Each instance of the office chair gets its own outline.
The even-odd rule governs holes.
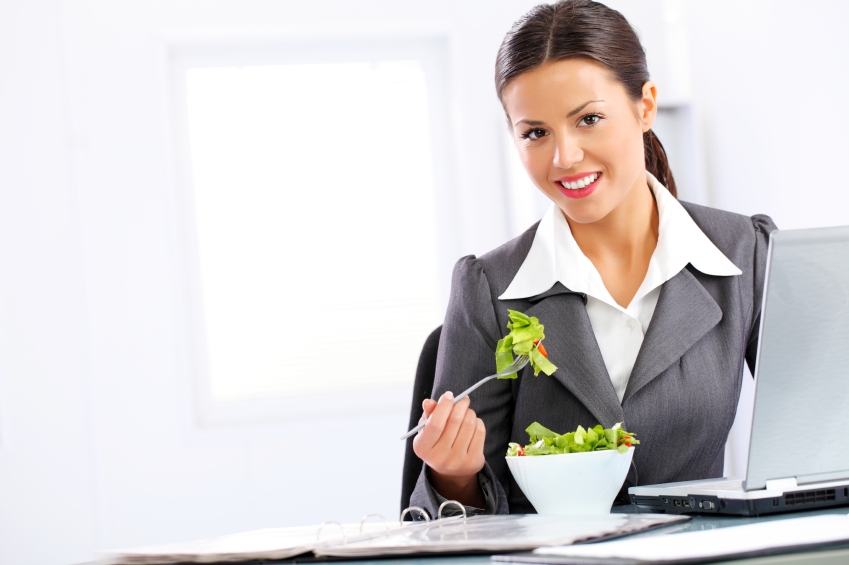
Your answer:
[[[438,347],[442,326],[438,326],[427,338],[421,352],[417,367],[413,391],[408,430],[417,425],[423,414],[422,401],[431,397],[434,382]],[[402,477],[401,512],[409,506],[410,498],[422,469],[423,461],[413,452],[413,440],[415,435],[406,440]],[[408,521],[413,519],[412,513],[408,513],[405,517]]]

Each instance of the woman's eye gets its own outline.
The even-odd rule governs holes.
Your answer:
[[[526,131],[522,136],[523,139],[531,139],[535,140],[545,136],[547,133],[545,130],[537,128]]]
[[[587,114],[581,118],[579,123],[585,126],[590,126],[594,125],[601,119],[602,119],[600,115],[596,114]]]

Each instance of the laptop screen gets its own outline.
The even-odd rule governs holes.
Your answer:
[[[849,428],[846,423],[849,412],[849,227],[773,231],[770,242],[755,379],[756,389],[747,475],[744,489],[749,490],[764,488],[767,481],[795,477],[800,484],[849,478]]]

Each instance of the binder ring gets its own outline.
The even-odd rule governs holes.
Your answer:
[[[461,509],[463,516],[463,522],[465,523],[467,516],[465,508],[462,504],[455,500],[447,500],[439,506],[437,515],[437,519],[442,519],[442,512],[444,508],[448,505],[452,504],[457,506]]]
[[[427,512],[423,508],[416,506],[412,506],[403,510],[400,516],[399,521],[402,527],[403,525],[405,516],[413,511],[418,511],[419,513],[424,519],[427,524],[429,524],[430,518]]]
[[[378,517],[382,519],[386,528],[387,532],[391,531],[388,521],[382,514],[369,514],[364,516],[361,520],[359,528],[359,533],[362,534],[364,525],[367,520],[372,517]]]
[[[337,525],[341,529],[343,538],[343,544],[347,544],[347,535],[345,531],[344,526],[340,523],[336,521],[326,521],[321,523],[316,534],[316,538],[317,542],[320,538],[320,535],[323,529],[327,525]]]

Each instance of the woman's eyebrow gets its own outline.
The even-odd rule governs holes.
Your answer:
[[[523,123],[532,126],[538,126],[546,124],[543,121],[531,120],[522,119],[513,124],[515,126],[521,123]]]
[[[591,103],[604,102],[604,100],[592,100],[585,103],[579,107],[573,110],[567,114],[567,117],[571,117],[578,113]]]

